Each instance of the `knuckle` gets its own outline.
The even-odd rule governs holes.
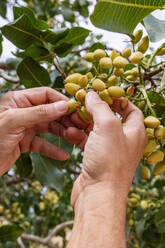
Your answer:
[[[115,117],[107,116],[109,117],[105,117],[103,120],[103,123],[102,124],[104,128],[109,128],[107,129],[112,128],[110,129],[115,128],[116,128],[116,129],[120,127],[121,125],[119,120],[114,116]]]
[[[48,115],[48,108],[44,105],[39,105],[41,106],[37,106],[36,109],[37,114],[43,116]]]
[[[49,91],[49,88],[45,86],[43,86],[42,85],[41,90],[46,92]]]
[[[14,119],[15,121],[16,111],[18,110],[14,109],[7,109],[9,110],[5,111],[5,116],[7,117],[5,117],[7,122],[9,123],[13,123]]]
[[[8,91],[6,94],[6,98],[10,98],[14,96],[15,92],[13,91]]]
[[[104,107],[104,108],[108,106],[108,104],[106,102],[99,99],[97,103],[96,101],[96,106],[97,104],[98,108],[100,107]]]
[[[136,136],[141,140],[144,145],[147,145],[148,140],[146,131],[144,125],[141,124],[141,126],[140,124],[138,128],[137,126],[136,132]]]

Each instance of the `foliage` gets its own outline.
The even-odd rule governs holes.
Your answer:
[[[128,0],[130,1],[122,0],[113,1],[111,0],[99,0],[95,8],[95,10],[92,16],[91,15],[91,20],[93,24],[101,28],[116,32],[125,33],[131,35],[133,32],[138,23],[142,21],[144,17],[148,15],[154,10],[163,8],[163,6],[165,2],[164,0],[158,1],[150,0],[152,1],[147,1],[141,0],[137,2],[136,0]]]
[[[165,82],[164,66],[165,44],[161,45],[156,51],[149,50],[148,37],[136,39],[137,33],[132,34],[136,25],[146,17],[143,22],[152,42],[164,38],[163,24],[151,16],[145,17],[156,9],[162,8],[165,3],[163,0],[146,2],[142,0],[137,4],[136,0],[122,1],[98,1],[91,19],[96,26],[116,32],[126,33],[131,37],[125,51],[120,54],[114,51],[110,54],[106,45],[101,42],[100,37],[95,37],[90,30],[80,27],[79,23],[81,19],[89,16],[88,9],[91,3],[87,0],[64,1],[48,0],[24,0],[22,5],[15,3],[13,10],[14,20],[1,28],[0,41],[0,55],[2,51],[2,41],[4,36],[17,47],[14,59],[9,59],[4,63],[0,63],[0,75],[3,79],[0,83],[0,97],[9,90],[21,90],[27,88],[45,86],[64,92],[66,77],[74,73],[80,73],[85,76],[90,71],[93,78],[87,78],[88,84],[84,87],[85,92],[98,86],[98,82],[92,83],[96,78],[102,81],[101,85],[105,85],[106,89],[113,86],[120,86],[119,94],[124,92],[125,99],[129,99],[143,111],[145,117],[151,116],[156,118],[156,123],[165,126],[165,102],[164,98]],[[82,168],[82,152],[75,146],[50,134],[41,136],[72,154],[69,160],[62,163],[34,153],[23,153],[11,170],[0,179],[1,190],[0,203],[0,248],[19,247],[20,243],[17,239],[20,235],[26,247],[43,247],[48,244],[42,242],[36,246],[35,242],[31,242],[24,237],[25,233],[34,235],[43,239],[48,236],[53,228],[57,225],[73,218],[73,213],[70,203],[70,195],[73,183]],[[164,182],[163,176],[153,178],[154,166],[148,164],[148,156],[156,149],[164,152],[164,130],[161,140],[157,134],[161,133],[152,127],[147,129],[149,140],[156,142],[156,146],[143,158],[135,176],[135,180],[130,192],[128,203],[129,225],[128,229],[129,233],[128,242],[131,247],[139,248],[164,247],[164,225],[165,205],[163,192]],[[6,19],[8,5],[7,1],[0,1],[0,15]],[[133,53],[138,50],[142,52],[140,60],[136,63],[137,57],[130,57],[129,51]],[[67,241],[67,230],[63,229],[59,234],[63,239],[63,248]],[[84,60],[83,50],[86,50],[88,55],[95,55],[95,60]],[[101,63],[97,53],[99,48],[104,55]],[[115,61],[113,54],[123,55]],[[109,91],[111,97],[117,92],[112,92],[112,87]],[[84,103],[78,100],[78,104],[82,107]],[[107,66],[110,60],[104,60],[111,57],[111,64]],[[157,26],[162,31],[158,33]],[[149,123],[155,125],[155,120]],[[103,99],[107,101],[107,95]],[[152,32],[150,26],[154,27]],[[140,169],[145,167],[145,171]],[[65,91],[68,97],[70,95]],[[81,112],[80,116],[84,118]],[[2,234],[6,232],[7,236]]]

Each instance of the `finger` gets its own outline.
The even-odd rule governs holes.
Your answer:
[[[85,129],[85,131],[88,135],[93,129],[93,125],[94,127],[93,123],[89,123],[91,124],[86,128],[88,129]]]
[[[69,154],[63,150],[53,145],[47,141],[38,137],[35,136],[32,141],[31,144],[30,151],[42,154],[53,159],[60,160],[60,161],[64,161],[68,159],[69,158]]]
[[[115,129],[122,130],[120,121],[119,120],[113,113],[108,104],[100,99],[97,93],[95,92],[89,92],[86,97],[86,107],[88,112],[93,116],[94,124],[94,130],[100,131],[103,133],[107,134],[107,131],[111,131]],[[114,133],[113,131],[112,134]]]
[[[82,120],[81,119],[78,114],[79,113],[75,112],[71,115],[71,119],[72,123],[73,123],[78,127],[84,129],[86,129],[89,125],[90,124]]]
[[[74,127],[74,125],[70,119],[70,117],[66,115],[64,116],[61,118],[60,118],[59,122],[65,127]]]
[[[66,139],[70,142],[75,144],[80,147],[80,149],[84,150],[84,147],[86,143],[88,137],[85,133],[74,127],[69,127],[66,132]]]
[[[124,118],[125,122],[123,125],[123,131],[127,137],[131,145],[132,144],[134,147],[136,143],[138,147],[141,146],[142,148],[146,146],[147,144],[147,136],[144,124],[144,118],[142,113],[135,105],[128,101],[128,103],[127,107],[123,110],[121,108],[121,103],[122,99],[115,99],[113,104],[112,106],[113,110],[114,110],[117,112]]]
[[[74,127],[65,128],[61,123],[54,121],[48,124],[44,123],[46,124],[37,125],[39,126],[35,127],[35,134],[48,133],[48,132],[60,137],[64,139],[69,142],[77,145],[82,149],[84,148],[83,144],[83,140],[86,140],[87,138],[86,134],[80,130]]]
[[[30,149],[31,143],[35,135],[35,131],[33,129],[29,129],[25,132],[24,137],[19,143],[20,151],[22,153],[28,152]]]
[[[62,94],[48,87],[42,87],[38,88],[28,89],[20,91],[16,91],[12,93],[8,93],[13,95],[8,96],[11,98],[12,96],[17,105],[17,107],[23,108],[27,107],[40,105],[43,104],[52,103],[58,101],[65,100],[63,101],[68,101],[68,98]]]
[[[35,107],[23,108],[19,108],[7,110],[8,111],[4,112],[6,114],[6,118],[9,124],[9,128],[20,128],[18,127],[30,128],[37,124],[41,123],[42,122],[48,122],[59,119],[61,117],[66,114],[67,110],[68,110],[68,106],[67,102],[64,101],[60,101],[55,103],[50,104],[40,105]]]
[[[122,98],[115,98],[114,101],[113,106],[112,104],[111,108],[122,116],[125,121],[123,128],[125,131],[130,130],[130,129],[139,127],[144,128],[144,118],[142,112],[133,104],[129,101],[127,106],[124,110],[120,108],[122,107],[121,106]]]

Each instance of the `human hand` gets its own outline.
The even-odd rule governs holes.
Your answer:
[[[112,109],[119,113],[125,120],[125,123],[122,125],[121,121],[115,116],[109,106],[103,101],[99,97],[94,91],[87,94],[86,101],[86,106],[89,113],[93,116],[94,122],[94,126],[93,131],[90,132],[87,142],[85,146],[82,172],[75,182],[72,193],[72,205],[74,205],[81,192],[89,186],[101,184],[106,188],[106,185],[112,189],[116,189],[121,190],[126,197],[132,182],[134,174],[141,158],[144,149],[147,143],[147,138],[143,120],[143,116],[141,111],[136,106],[129,102],[125,110],[121,110],[120,106],[121,102],[121,99],[115,99]]]
[[[65,115],[68,109],[68,106],[66,102],[68,98],[52,89],[46,87],[36,88],[21,91],[9,92],[0,100],[0,175],[4,174],[15,162],[19,158],[20,154],[29,151],[37,152],[57,160],[65,160],[69,157],[68,153],[44,140],[34,135],[39,134],[51,133],[61,137],[73,143],[78,144],[82,149],[84,145],[79,143],[79,137],[83,137],[84,141],[84,134],[74,126],[74,124],[70,121],[69,117]],[[72,126],[73,130],[68,128]]]

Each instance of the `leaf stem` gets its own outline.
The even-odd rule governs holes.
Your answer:
[[[53,64],[55,67],[61,74],[64,80],[66,77],[66,75],[62,66],[56,54],[57,53],[54,53],[52,63],[53,61]],[[57,65],[54,60],[55,58],[57,62]]]
[[[127,79],[123,76],[122,75],[120,76],[126,83],[131,84],[139,84],[139,82],[137,81],[131,81]]]
[[[138,67],[140,78],[140,85],[144,85],[143,74],[142,76],[141,66],[139,64]]]
[[[148,61],[147,68],[148,69],[151,67],[154,60],[156,56],[161,50],[164,46],[165,48],[165,44],[162,44],[159,48],[154,51],[152,55],[150,60]]]
[[[148,107],[150,110],[151,114],[155,117],[156,117],[156,114],[154,110],[151,105],[151,103],[149,99],[145,88],[144,87],[140,87],[140,91],[141,91],[147,103]]]

